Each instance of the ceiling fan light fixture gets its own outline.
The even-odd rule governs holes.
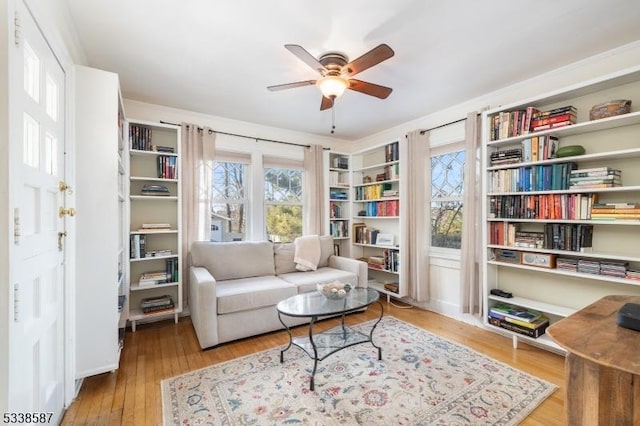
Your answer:
[[[327,76],[317,80],[316,84],[324,96],[331,99],[335,99],[341,96],[349,85],[349,81],[339,76]]]

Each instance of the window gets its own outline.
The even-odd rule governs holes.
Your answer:
[[[302,212],[303,208],[302,197],[303,186],[301,169],[266,167],[264,172],[265,223],[268,240],[275,242],[291,242],[298,236],[302,235]]]
[[[222,162],[214,161],[212,185],[212,200],[211,233],[210,240],[222,242],[246,240],[247,214],[249,203],[247,196],[248,192],[248,165],[238,162]]]
[[[461,245],[462,224],[463,218],[463,174],[465,159],[465,150],[458,150],[430,156],[431,158],[431,246],[449,249],[460,249]]]

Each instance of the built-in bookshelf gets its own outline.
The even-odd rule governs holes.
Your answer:
[[[180,129],[176,126],[129,119],[128,134],[128,223],[127,260],[129,281],[128,286],[128,319],[134,332],[138,322],[146,322],[173,316],[176,323],[182,308],[183,298],[181,268],[181,242]]]
[[[496,306],[507,302],[518,310],[540,315],[552,324],[606,295],[613,294],[640,295],[640,261],[637,242],[640,236],[640,113],[633,105],[640,104],[640,66],[625,71],[483,113],[483,233],[484,251],[482,279],[485,297],[485,323],[490,329],[511,336],[514,346],[522,340],[560,352],[564,351],[543,333],[537,338],[530,327],[514,326],[512,321],[498,318]],[[590,111],[594,105],[622,99],[632,100],[632,109],[627,113],[600,118],[590,117]]]
[[[75,379],[112,371],[118,368],[126,318],[124,306],[127,292],[126,284],[125,187],[125,133],[126,123],[117,74],[77,65],[74,69],[75,105],[75,152],[76,158],[75,187],[68,188],[61,184],[60,190],[72,192],[75,197],[74,235],[78,260],[75,264],[75,334],[73,338],[75,350]],[[65,242],[61,236],[60,245]]]
[[[405,148],[405,141],[389,143],[352,154],[352,193],[351,255],[368,263],[368,284],[389,298],[406,296],[405,274],[403,272],[402,253],[406,239],[403,235],[401,201],[402,194],[401,161]]]
[[[351,200],[350,167],[350,156],[346,154],[330,151],[326,151],[325,156],[325,160],[328,166],[328,182],[326,186],[328,189],[328,203],[327,207],[328,229],[328,234],[332,236],[334,240],[334,254],[349,257],[350,251],[350,244],[349,244],[351,232],[350,228],[351,220]]]

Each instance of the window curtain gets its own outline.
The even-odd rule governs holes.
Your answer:
[[[407,255],[402,255],[407,261],[405,272],[408,277],[409,296],[416,302],[429,301],[429,268],[427,244],[427,240],[430,230],[430,210],[426,193],[430,185],[426,184],[428,178],[430,183],[429,132],[422,134],[419,129],[407,134],[407,174],[407,201],[403,207],[407,220],[406,230],[403,234],[408,239],[407,250]]]
[[[476,112],[467,114],[465,133],[465,157],[463,199],[463,220],[461,246],[461,302],[462,312],[481,316],[483,308],[482,287],[480,277],[481,233],[480,170],[480,150],[481,146],[480,129],[480,115]]]
[[[188,279],[189,275],[188,254],[193,241],[209,240],[211,221],[211,193],[213,158],[214,160],[216,134],[211,128],[189,123],[181,123],[181,163],[182,173],[181,177],[182,203],[182,281],[187,285],[183,285],[183,299],[186,303],[188,296]]]
[[[303,223],[303,235],[326,235],[325,213],[324,168],[323,160],[324,150],[321,145],[314,144],[309,147],[305,147],[303,163],[304,171],[304,191],[303,198],[304,202]]]

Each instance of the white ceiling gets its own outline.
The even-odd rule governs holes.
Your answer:
[[[342,51],[352,60],[384,42],[396,52],[394,57],[359,74],[356,78],[394,88],[386,101],[350,91],[337,100],[335,110],[336,138],[355,140],[593,55],[640,39],[640,3],[636,0],[484,0],[269,0],[66,0],[79,38],[90,66],[116,72],[120,75],[123,94],[126,98],[227,118],[322,135],[329,135],[332,111],[319,111],[321,97],[317,87],[310,86],[275,92],[267,91],[267,86],[318,78],[315,72],[282,46],[297,43],[317,57],[327,51]]]

